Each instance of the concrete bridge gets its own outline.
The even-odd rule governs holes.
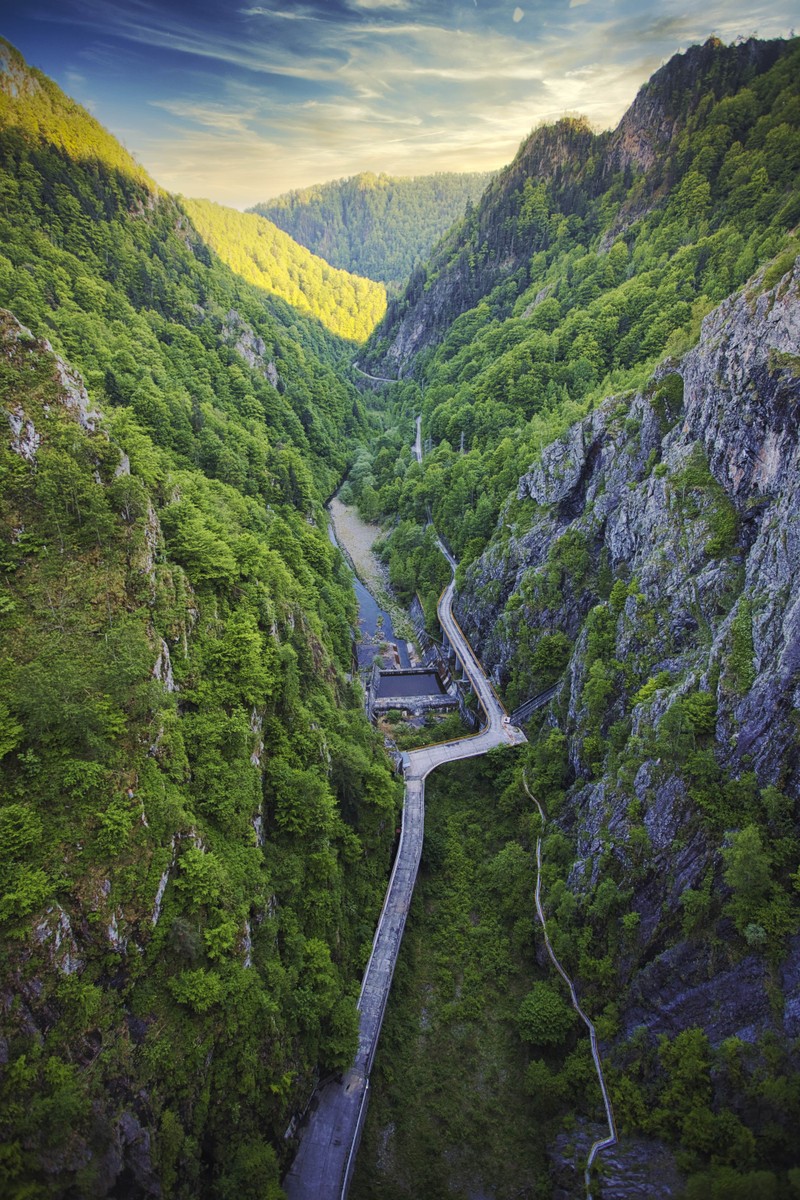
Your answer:
[[[455,583],[454,577],[439,599],[438,614],[442,628],[472,684],[487,721],[476,735],[404,753],[405,794],[400,841],[359,998],[359,1043],[354,1063],[342,1078],[323,1085],[312,1100],[296,1157],[283,1183],[288,1200],[344,1200],[348,1192],[367,1107],[370,1074],[421,857],[424,825],[424,780],[429,773],[444,763],[482,755],[494,747],[519,745],[527,741],[523,732],[512,725],[452,612]],[[440,541],[439,546],[455,572],[456,561]]]
[[[546,704],[555,696],[561,686],[559,682],[532,697],[524,702],[510,714],[511,723],[522,726],[533,713]]]

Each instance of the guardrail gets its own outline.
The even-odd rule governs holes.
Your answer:
[[[516,708],[510,715],[511,723],[517,725],[529,719],[533,712],[542,707],[552,699],[558,691],[560,683],[556,683],[547,689],[530,698],[521,705]]]
[[[478,755],[498,744],[516,745],[526,740],[520,730],[510,728],[507,715],[451,610],[456,562],[440,539],[438,545],[450,564],[454,575],[439,599],[439,612],[443,630],[449,621],[454,651],[473,687],[488,724],[477,734],[404,753],[405,795],[399,844],[359,997],[359,1048],[353,1065],[340,1082],[331,1084],[320,1093],[318,1107],[312,1111],[295,1160],[283,1183],[289,1200],[344,1200],[348,1192],[366,1112],[370,1074],[421,855],[424,823],[424,780],[428,774],[445,761]]]
[[[592,1144],[587,1159],[584,1176],[586,1200],[592,1200],[591,1172],[597,1154],[616,1145],[618,1141],[617,1129],[611,1100],[605,1081],[595,1026],[580,1004],[574,984],[554,952],[548,933],[546,920],[541,899],[542,853],[542,833],[537,836],[536,849],[537,872],[535,894],[535,904],[549,958],[567,986],[573,1008],[588,1029],[592,1057],[603,1101],[609,1136],[597,1140]],[[522,770],[524,791],[537,807],[541,820],[543,833],[546,822],[544,811],[539,801],[529,788],[526,771]]]

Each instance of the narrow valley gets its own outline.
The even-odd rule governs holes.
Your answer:
[[[537,123],[505,168],[398,177],[369,172],[287,192],[246,212],[169,192],[87,111],[0,37],[0,749],[0,1194],[16,1200],[636,1200],[790,1200],[800,1194],[800,300],[800,38],[690,38],[640,88],[612,129],[572,116]],[[353,120],[354,107],[321,97],[327,70],[344,86],[347,28],[399,45],[442,15],[407,4],[315,4],[297,10],[226,13],[230,28],[283,30],[288,43],[312,20],[328,55],[274,72],[281,89],[320,84],[320,96],[276,106],[297,131],[305,118]],[[225,39],[214,69],[253,72],[208,103],[153,102],[178,123],[191,110],[226,164],[247,132],[264,72]],[[211,88],[207,54],[192,54],[198,81]],[[188,54],[172,28],[158,53]],[[521,39],[534,25],[518,8],[509,20]],[[449,54],[470,40],[445,30]],[[477,4],[463,22],[494,19]],[[379,101],[362,82],[357,105]]]

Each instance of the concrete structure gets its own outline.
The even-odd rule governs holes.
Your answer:
[[[388,671],[374,668],[367,692],[367,713],[371,719],[378,713],[397,710],[417,716],[438,711],[453,711],[459,707],[460,699],[456,688],[449,675],[442,679],[440,670],[422,666]]]
[[[347,1195],[367,1107],[370,1073],[421,856],[424,824],[424,780],[430,772],[443,763],[481,755],[496,746],[521,744],[526,740],[523,733],[511,723],[452,613],[454,577],[439,600],[438,614],[442,628],[473,687],[487,722],[477,735],[404,753],[405,794],[400,842],[359,998],[359,1046],[353,1066],[340,1080],[333,1080],[320,1089],[309,1106],[297,1155],[283,1185],[289,1200],[342,1200]],[[454,570],[456,562],[440,541],[440,547]]]
[[[546,704],[556,695],[561,683],[556,683],[523,703],[509,716],[512,723],[522,726],[534,712]]]

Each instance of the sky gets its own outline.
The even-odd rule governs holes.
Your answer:
[[[368,171],[402,175],[499,168],[512,159],[521,140],[539,123],[582,112],[597,129],[614,127],[646,78],[673,54],[714,34],[728,43],[741,36],[787,37],[797,16],[796,0],[657,0],[263,0],[164,0],[0,0],[0,33],[112,131],[165,189],[244,208],[292,189]]]

